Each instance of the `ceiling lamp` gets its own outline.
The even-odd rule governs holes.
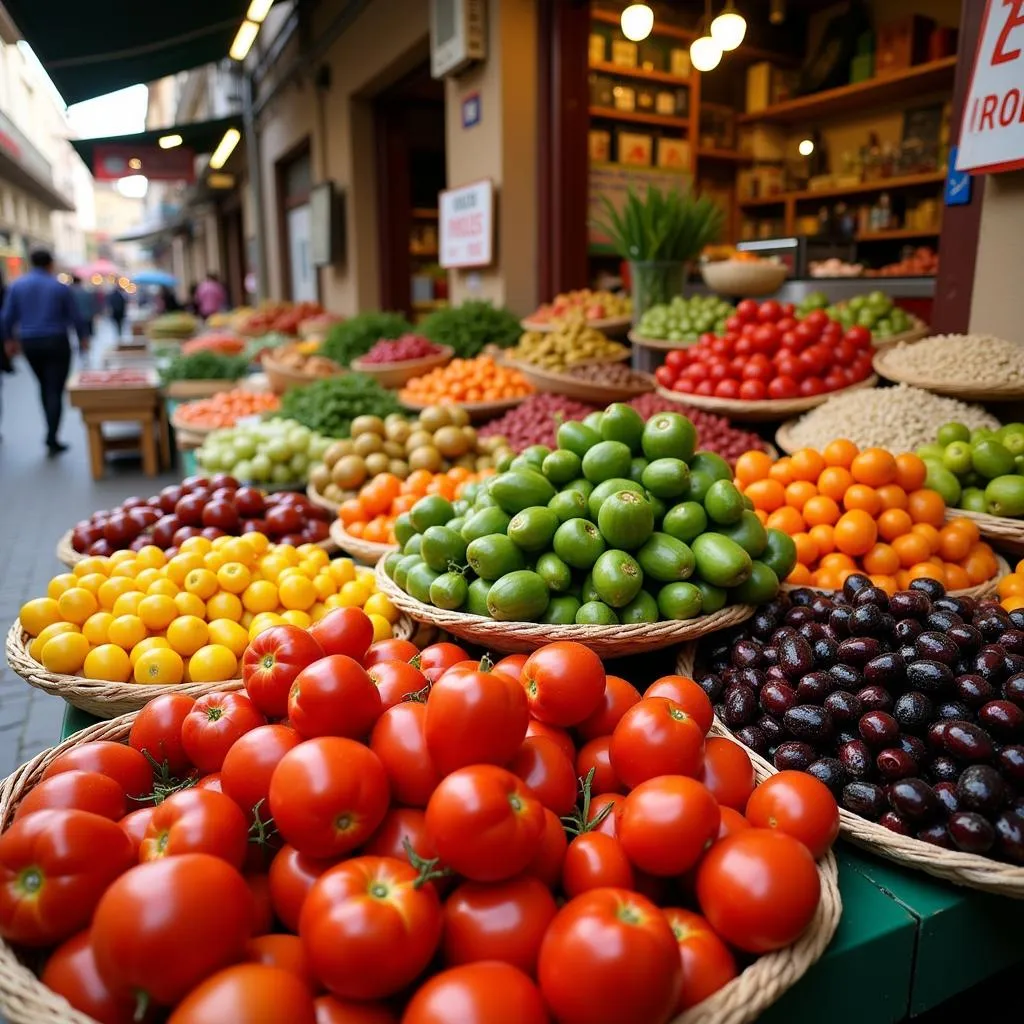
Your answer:
[[[691,44],[689,52],[692,67],[701,72],[708,72],[717,67],[722,57],[722,49],[719,43],[711,36],[707,35],[698,38]]]
[[[815,146],[813,140],[809,138],[803,138],[798,145],[798,151],[801,156],[809,156],[814,152]]]
[[[732,0],[728,0],[725,9],[711,22],[710,31],[711,36],[723,51],[733,51],[742,43],[746,30],[746,22],[744,18],[735,8]]]
[[[653,29],[654,15],[652,8],[647,3],[633,3],[624,8],[621,15],[621,28],[624,36],[631,41],[638,42],[647,38]]]

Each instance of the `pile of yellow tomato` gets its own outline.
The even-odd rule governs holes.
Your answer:
[[[287,623],[306,628],[336,607],[360,607],[371,617],[375,641],[390,637],[399,614],[385,595],[376,592],[373,570],[343,558],[332,561],[319,546],[274,544],[258,532],[240,537],[190,537],[170,560],[158,546],[119,551],[108,557],[88,557],[50,581],[46,596],[27,601],[20,610],[20,623],[31,638],[28,653],[48,671],[100,680],[154,684],[225,681],[240,676],[240,659],[249,641],[270,626]]]

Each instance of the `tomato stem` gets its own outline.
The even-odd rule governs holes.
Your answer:
[[[150,1005],[150,997],[148,993],[138,989],[135,994],[136,996],[133,1020],[140,1023],[147,1016]]]
[[[494,663],[489,654],[485,653],[481,658],[479,664],[479,672],[488,673],[493,669]]]
[[[249,829],[248,841],[266,847],[278,833],[273,817],[269,815],[264,821],[260,812],[265,800],[261,798],[252,808],[253,822]]]
[[[403,848],[412,867],[420,873],[412,886],[417,889],[434,880],[450,877],[453,873],[451,867],[438,867],[441,858],[426,859],[417,854],[411,845],[410,841],[407,836],[403,841]]]
[[[42,871],[37,867],[33,866],[20,871],[18,878],[18,888],[26,895],[36,895],[42,887],[44,882],[44,876]]]
[[[415,655],[410,659],[408,663],[413,667],[418,670],[420,670],[422,661],[420,652]]]
[[[420,689],[403,695],[402,701],[416,703],[426,703],[428,697],[433,685],[428,681],[426,685]]]
[[[596,770],[593,766],[585,777],[579,778],[581,794],[581,807],[570,815],[565,816],[560,819],[564,828],[570,835],[577,836],[597,829],[612,810],[613,804],[608,802],[593,819],[589,821],[592,798],[592,786]]]

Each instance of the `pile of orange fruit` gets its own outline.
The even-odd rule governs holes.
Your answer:
[[[996,575],[1000,566],[990,546],[980,540],[977,526],[967,518],[946,519],[946,505],[940,493],[924,487],[928,467],[915,453],[895,454],[878,447],[861,450],[847,439],[833,441],[821,451],[806,448],[774,461],[761,451],[746,451],[736,463],[736,481],[766,527],[779,528],[794,538],[799,562],[785,582],[829,589],[839,588],[852,572],[865,573],[888,594],[907,587],[912,580],[924,577],[936,579],[952,592],[984,583]]]
[[[493,468],[475,473],[464,467],[454,467],[446,472],[437,474],[424,470],[414,470],[405,481],[389,473],[377,474],[359,491],[357,496],[342,503],[337,514],[347,534],[373,543],[396,544],[394,524],[399,515],[410,510],[421,497],[434,494],[440,495],[451,501],[457,500],[466,484],[494,474]]]
[[[242,389],[232,389],[207,398],[182,404],[176,411],[175,418],[184,424],[204,429],[215,429],[231,427],[245,417],[275,412],[280,408],[280,398],[271,392],[255,392]]]
[[[1024,608],[1024,559],[1021,559],[1016,565],[1013,570],[1000,580],[997,587],[997,595],[1003,608],[1007,611],[1012,611]]]
[[[401,391],[399,398],[416,406],[440,404],[447,402],[468,403],[500,401],[530,395],[535,389],[518,370],[498,364],[491,356],[482,355],[472,359],[454,359],[445,366],[409,381]]]

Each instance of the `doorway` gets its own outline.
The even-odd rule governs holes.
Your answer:
[[[312,183],[312,167],[309,143],[307,139],[296,152],[280,161],[276,168],[279,220],[279,236],[281,243],[281,262],[284,294],[294,302],[319,301],[319,284],[317,272],[312,260],[310,194]]]
[[[377,95],[374,101],[380,242],[380,288],[382,308],[402,312],[414,322],[447,301],[447,274],[438,265],[438,193],[446,187],[445,106],[443,83],[430,78],[429,62],[424,62],[415,71]]]

